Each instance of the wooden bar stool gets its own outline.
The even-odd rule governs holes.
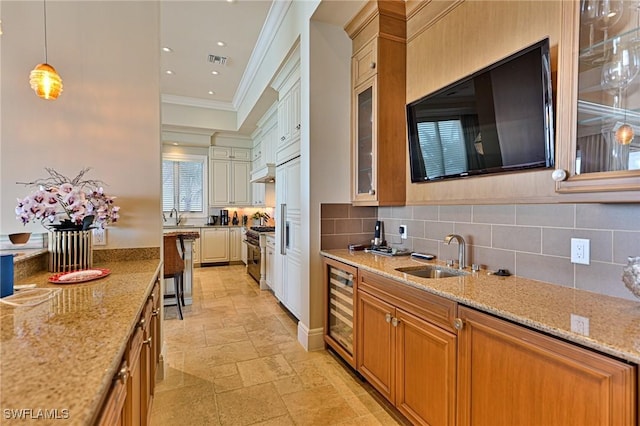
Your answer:
[[[184,307],[184,291],[183,287],[184,265],[184,258],[185,250],[183,237],[174,235],[164,235],[164,278],[174,278],[175,294],[165,294],[163,299],[171,299],[175,298],[176,304],[164,304],[164,306],[177,306],[180,319],[183,319],[182,305]],[[179,240],[181,252],[178,251],[177,242]]]

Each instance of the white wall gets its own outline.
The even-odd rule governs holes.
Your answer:
[[[301,103],[308,105],[310,129],[308,144],[303,144],[303,152],[309,152],[303,159],[303,168],[309,171],[308,175],[303,177],[303,187],[308,188],[309,199],[305,206],[308,211],[308,231],[309,261],[307,266],[309,311],[309,328],[313,330],[323,326],[323,276],[320,254],[320,204],[325,203],[350,203],[350,90],[350,75],[351,41],[341,26],[311,21],[310,32],[309,84],[308,103]]]
[[[0,145],[0,235],[21,231],[25,228],[14,219],[15,198],[26,196],[31,190],[15,183],[45,177],[45,167],[50,167],[72,178],[83,167],[92,167],[89,177],[104,180],[107,193],[118,196],[117,202],[121,207],[121,221],[109,230],[108,248],[155,247],[160,245],[161,226],[160,209],[161,190],[160,167],[159,30],[159,5],[155,2],[142,1],[112,2],[47,2],[48,60],[61,74],[65,90],[56,101],[46,101],[38,98],[30,88],[28,81],[30,69],[44,60],[43,41],[42,2],[2,1],[2,50],[1,79],[2,95]],[[42,232],[44,228],[37,224],[27,226],[32,232]]]

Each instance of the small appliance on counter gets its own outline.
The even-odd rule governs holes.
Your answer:
[[[212,226],[212,225],[216,225],[218,220],[218,216],[216,215],[211,215],[208,220],[207,225]]]
[[[221,210],[220,211],[220,224],[224,226],[229,225],[229,211],[225,209]]]
[[[242,226],[246,226],[248,221],[248,217],[247,215],[243,215],[242,218]]]
[[[234,226],[239,224],[239,219],[236,211],[235,213],[234,211],[232,221],[232,225],[234,225]]]
[[[375,224],[374,234],[374,238],[372,241],[372,247],[377,247],[384,246],[386,245],[386,241],[384,239],[384,227],[383,222],[378,220]]]

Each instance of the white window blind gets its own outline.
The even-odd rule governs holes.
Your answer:
[[[428,178],[432,179],[448,175],[457,174],[468,171],[465,145],[462,127],[459,120],[442,120],[444,121],[426,122],[418,123],[418,133],[420,145]]]
[[[202,159],[195,159],[191,160],[165,157],[163,160],[162,175],[163,183],[163,193],[162,197],[163,207],[163,211],[167,212],[175,208],[182,213],[204,213],[206,188],[205,180],[206,174],[205,170],[206,158]]]

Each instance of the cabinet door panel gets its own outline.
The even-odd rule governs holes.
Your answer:
[[[397,392],[396,407],[415,424],[433,425],[455,425],[456,349],[456,336],[397,308],[396,314],[399,321],[397,331]]]
[[[231,163],[227,160],[212,160],[210,163],[210,179],[211,183],[210,198],[209,205],[227,205],[230,200],[230,171]]]
[[[231,178],[232,187],[230,203],[236,205],[251,205],[251,189],[249,181],[250,170],[251,164],[247,162],[234,162],[231,163],[232,180]]]
[[[358,297],[358,333],[357,370],[384,396],[392,402],[395,402],[395,376],[393,367],[395,363],[395,330],[390,323],[395,311],[394,307],[364,292],[359,292]]]
[[[221,228],[215,228],[211,229],[202,229],[201,247],[202,263],[223,262],[229,261],[229,229]]]
[[[636,368],[616,360],[467,308],[459,308],[459,316],[464,320],[464,327],[459,336],[458,392],[459,396],[458,425],[487,425],[496,426],[526,425],[567,426],[608,425],[612,426],[636,424]]]

